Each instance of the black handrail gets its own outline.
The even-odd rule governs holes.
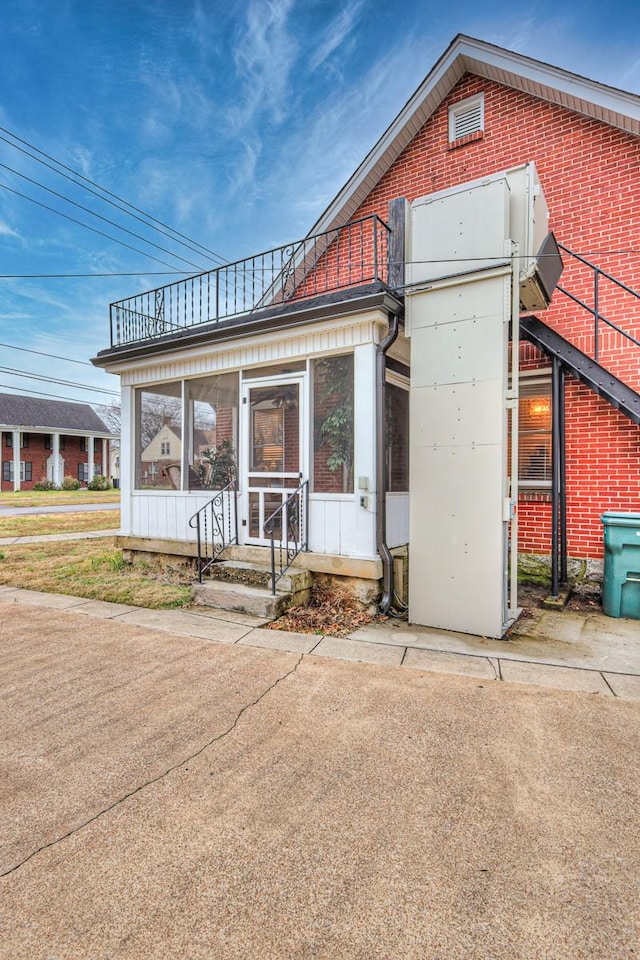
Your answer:
[[[202,584],[203,575],[213,564],[227,547],[238,542],[237,506],[235,495],[237,491],[235,480],[232,480],[225,486],[206,504],[197,511],[189,520],[189,526],[197,531],[198,571],[198,579]]]
[[[285,574],[299,553],[308,550],[308,519],[309,481],[306,480],[268,517],[263,526],[264,535],[270,540],[271,566],[271,593],[275,596],[277,583]]]
[[[562,244],[557,244],[561,250],[593,271],[593,306],[589,305],[562,286],[558,285],[557,290],[592,315],[594,319],[594,346],[593,359],[599,362],[599,352],[600,322],[602,322],[629,341],[640,347],[640,340],[620,327],[601,313],[600,308],[600,278],[604,278],[637,299],[640,299],[640,293],[616,278],[585,258],[577,254]]]

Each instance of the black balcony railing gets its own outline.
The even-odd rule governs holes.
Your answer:
[[[111,345],[116,346],[155,338],[198,325],[251,315],[254,311],[375,281],[387,282],[387,255],[389,228],[376,214],[322,233],[215,269],[114,303],[110,307]]]

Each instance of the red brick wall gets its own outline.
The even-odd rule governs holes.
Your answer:
[[[20,449],[20,460],[32,464],[32,481],[21,481],[21,490],[32,490],[35,483],[47,477],[46,463],[53,450],[45,448],[46,434],[28,433],[28,446]],[[87,464],[88,460],[87,452],[81,449],[82,437],[72,436],[64,436],[64,449],[60,450],[64,461],[64,475],[70,475],[77,479],[79,463]],[[2,464],[13,459],[14,449],[8,446],[12,433],[2,433],[1,452]],[[102,440],[96,440],[94,447],[94,461],[96,473],[103,473],[102,466]],[[0,473],[0,490],[5,491],[14,491],[13,481],[6,481],[1,479],[4,473],[3,469]]]
[[[536,163],[550,212],[550,225],[560,242],[591,260],[635,289],[640,289],[640,256],[628,251],[637,250],[640,233],[640,140],[606,125],[481,78],[467,74],[420,131],[369,196],[353,219],[376,212],[385,219],[389,201],[402,195],[408,200],[532,160]],[[640,429],[572,378],[567,378],[567,485],[569,554],[576,557],[602,557],[601,513],[606,510],[640,511]],[[485,98],[485,128],[483,136],[451,149],[448,143],[448,105],[483,90]],[[520,550],[532,552],[550,551],[550,506],[544,494],[524,495],[520,504]],[[558,294],[542,318],[587,353],[593,346],[593,320]],[[631,385],[640,388],[640,349],[626,349],[617,334],[607,335],[600,361]],[[640,333],[640,304],[605,283],[602,290],[601,312],[637,337]],[[591,282],[584,268],[569,267],[561,283],[585,300],[591,293]],[[523,345],[523,364],[529,368],[542,365],[533,348]]]

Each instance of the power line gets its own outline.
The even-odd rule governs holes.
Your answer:
[[[0,274],[0,280],[5,279],[9,280],[14,279],[80,279],[99,278],[122,277],[137,277],[178,275],[182,277],[186,275],[191,276],[191,271],[174,269],[166,271],[111,272],[82,273],[60,274]]]
[[[93,369],[93,366],[90,362],[73,359],[27,348],[17,346],[5,343],[0,343],[0,347],[4,347],[10,349],[35,354],[49,358],[62,360],[66,362],[75,363],[81,365],[87,365]]]
[[[0,388],[26,393],[30,395],[44,396],[58,400],[66,400],[72,402],[76,402],[84,404],[89,403],[86,399],[63,397],[48,393],[0,383]],[[96,403],[92,406],[104,406],[104,404],[98,404]]]
[[[175,266],[148,253],[132,246],[117,238],[111,236],[93,227],[20,192],[0,182],[0,188],[4,189],[34,204],[52,212],[63,218],[68,220],[129,249],[174,270]]]
[[[198,264],[192,262],[168,249],[161,246],[139,234],[136,233],[108,218],[75,201],[63,194],[5,164],[0,162],[0,167],[72,205],[140,240],[163,252],[168,254],[185,263],[199,271],[203,271],[205,268]]]
[[[225,258],[191,238],[174,229],[169,225],[147,213],[116,194],[110,191],[26,141],[0,125],[1,130],[14,140],[18,141],[73,175],[102,192],[98,193],[42,160],[5,137],[0,136],[0,140],[73,183],[107,203],[170,238],[197,253],[201,251],[208,254],[222,263],[228,262]],[[107,198],[112,197],[143,216],[145,220],[116,203]],[[174,237],[152,224],[156,223],[176,236]]]
[[[165,271],[98,272],[90,273],[50,274],[0,274],[0,280],[25,279],[80,279],[124,277],[170,276],[191,277],[191,271],[173,269]],[[493,259],[500,260],[505,258],[476,257],[478,258],[464,257],[462,258],[449,258],[442,260],[394,261],[394,265],[420,265],[434,263],[451,263]],[[619,255],[640,255],[640,250],[627,249],[623,250],[589,251],[581,252],[577,255],[584,257],[589,257]],[[531,255],[517,255],[510,259],[531,259]],[[245,273],[262,274],[260,267],[253,270],[246,270]],[[223,266],[233,266],[232,262]],[[204,273],[216,272],[212,270]],[[279,278],[275,277],[273,283]],[[310,274],[314,271],[310,269]]]
[[[0,366],[0,373],[27,378],[54,384],[73,387],[97,393],[119,396],[119,391],[111,390],[107,388],[102,388],[74,381],[59,379],[12,368]]]

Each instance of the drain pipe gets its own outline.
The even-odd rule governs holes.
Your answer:
[[[393,597],[393,558],[386,541],[386,498],[385,465],[386,443],[385,429],[386,353],[399,335],[399,317],[395,314],[389,314],[389,331],[377,347],[376,356],[376,489],[378,493],[376,499],[376,529],[377,551],[382,561],[383,571],[383,592],[379,607],[379,613],[387,614],[392,605]]]

